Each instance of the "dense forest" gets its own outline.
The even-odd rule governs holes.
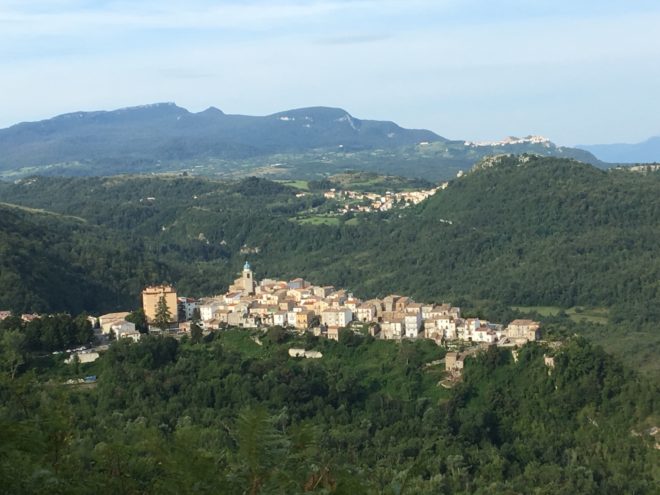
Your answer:
[[[658,423],[658,388],[583,339],[570,337],[559,350],[532,344],[523,347],[515,361],[510,351],[494,348],[467,360],[463,381],[451,390],[437,386],[444,365],[428,364],[442,357],[445,351],[428,341],[387,342],[344,331],[339,342],[292,336],[275,327],[261,335],[261,346],[244,330],[228,330],[195,341],[146,336],[140,343],[116,342],[96,363],[64,365],[61,357],[24,352],[25,360],[12,375],[4,360],[0,381],[0,477],[3,493],[75,494],[80,493],[347,493],[545,494],[564,493],[608,495],[658,493],[660,454],[647,430]],[[317,360],[291,359],[286,350],[294,345],[322,351],[324,357]],[[65,385],[66,379],[92,373],[99,378],[96,383]],[[13,323],[0,324],[0,348],[6,352]],[[543,364],[546,354],[554,355],[554,369]]]
[[[415,208],[336,219],[335,225],[301,225],[292,220],[301,212],[324,205],[324,197],[314,194],[297,198],[293,188],[261,179],[221,182],[186,177],[42,178],[0,184],[0,201],[58,213],[54,216],[3,207],[2,223],[3,275],[0,305],[18,310],[107,310],[136,302],[141,285],[166,280],[175,283],[182,294],[201,295],[223,291],[248,256],[261,276],[304,276],[315,282],[347,287],[363,297],[401,291],[422,300],[462,299],[495,301],[509,305],[606,306],[622,319],[631,319],[640,323],[660,321],[660,252],[660,175],[601,170],[574,161],[532,157],[499,159],[493,166],[482,166]],[[97,283],[104,291],[83,290],[48,273],[46,266],[74,267],[83,285]],[[70,290],[90,297],[82,309],[72,304],[77,295],[61,300]],[[38,266],[31,268],[20,256],[27,251]],[[44,282],[23,284],[28,273]]]
[[[27,323],[11,316],[0,323],[0,491],[8,493],[374,493],[520,494],[524,493],[651,494],[660,491],[660,453],[650,432],[660,424],[657,357],[660,292],[660,174],[598,169],[572,161],[529,157],[489,159],[420,205],[388,212],[336,217],[333,223],[314,225],[296,221],[303,211],[326,215],[333,205],[319,193],[329,184],[285,184],[253,178],[230,182],[179,176],[91,178],[32,178],[0,186],[0,309],[61,313]],[[386,342],[345,330],[337,342],[290,334],[279,328],[260,331],[233,330],[181,339],[145,336],[140,343],[114,342],[97,362],[64,364],[62,350],[88,342],[93,337],[84,312],[138,308],[140,288],[149,283],[171,281],[182,294],[207,295],[223,291],[247,258],[261,277],[301,277],[348,288],[361,297],[397,292],[430,302],[450,300],[469,313],[504,322],[526,313],[542,320],[547,339],[564,341],[560,348],[528,343],[515,358],[509,350],[493,348],[467,359],[462,381],[451,389],[442,388],[444,349],[429,341]],[[293,346],[322,351],[320,360],[291,359],[286,351]],[[580,318],[580,307],[597,308],[603,319]],[[601,342],[626,363],[608,354],[589,340]],[[75,381],[88,374],[98,379],[87,384]],[[554,368],[543,361],[553,356]]]
[[[623,170],[604,171],[574,161],[526,156],[489,159],[420,205],[392,212],[338,216],[330,224],[301,224],[295,220],[303,212],[328,210],[331,202],[319,194],[327,184],[309,183],[305,196],[288,184],[253,178],[236,181],[220,181],[182,176],[90,178],[33,178],[11,183],[0,183],[0,230],[0,310],[92,312],[136,309],[140,291],[145,285],[165,281],[175,284],[180,294],[200,296],[223,292],[248,258],[260,277],[304,277],[315,283],[345,287],[364,298],[399,292],[427,302],[450,301],[482,316],[504,322],[519,316],[511,307],[599,308],[608,319],[596,329],[584,324],[584,334],[598,339],[610,350],[660,372],[653,356],[660,346],[656,325],[660,318],[660,173],[639,174]],[[360,180],[373,183],[373,177],[365,176]]]

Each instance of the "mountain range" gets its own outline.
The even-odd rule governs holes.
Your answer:
[[[338,108],[314,107],[290,110],[266,116],[229,115],[214,107],[195,114],[172,103],[158,103],[109,111],[75,112],[36,122],[22,123],[0,130],[0,177],[11,178],[32,175],[112,175],[128,173],[176,172],[187,171],[200,175],[231,177],[254,175],[282,178],[317,178],[347,170],[363,170],[436,180],[451,178],[460,170],[466,170],[484,156],[506,153],[527,153],[576,159],[599,166],[606,166],[587,151],[557,146],[543,137],[513,138],[493,143],[476,143],[460,140],[448,140],[428,130],[405,129],[390,121],[361,120]]]
[[[656,136],[635,144],[620,143],[612,144],[576,145],[577,148],[590,152],[601,160],[606,162],[617,163],[656,163],[660,162],[660,136]]]

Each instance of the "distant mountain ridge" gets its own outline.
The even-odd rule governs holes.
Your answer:
[[[0,177],[19,177],[29,175],[108,175],[190,170],[198,174],[229,176],[258,175],[287,178],[295,177],[316,178],[352,169],[437,180],[453,176],[458,170],[467,169],[484,156],[503,153],[530,153],[571,158],[602,166],[589,152],[556,146],[545,138],[531,137],[484,144],[449,140],[425,129],[405,129],[393,122],[357,119],[341,108],[317,107],[293,109],[265,116],[228,115],[213,106],[195,114],[173,103],[157,103],[108,111],[74,112],[37,122],[25,122],[0,130]]]
[[[388,148],[424,141],[435,141],[443,139],[430,131],[404,129],[393,123],[356,119],[343,109],[318,107],[291,110],[262,117],[228,115],[213,107],[198,113],[193,113],[172,103],[159,103],[151,105],[125,108],[113,111],[73,112],[40,122],[19,124],[0,131],[0,146],[3,156],[0,168],[5,169],[10,165],[35,166],[56,162],[66,162],[98,159],[119,160],[124,158],[161,160],[184,159],[217,156],[228,158],[241,158],[278,152],[298,152],[321,147],[343,147],[347,149]]]
[[[654,136],[642,142],[633,144],[623,143],[606,144],[584,145],[576,145],[576,148],[582,149],[593,154],[601,160],[612,163],[660,163],[660,136]]]

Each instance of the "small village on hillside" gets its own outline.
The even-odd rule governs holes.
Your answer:
[[[370,213],[368,212],[387,211],[397,208],[404,208],[409,206],[418,204],[439,191],[447,187],[449,183],[445,182],[437,187],[425,190],[418,190],[394,192],[388,191],[382,193],[366,192],[347,190],[338,190],[333,188],[328,190],[323,193],[324,198],[337,201],[339,205],[338,213],[359,212]],[[304,196],[309,193],[297,193],[298,197]]]
[[[225,294],[197,299],[177,296],[175,289],[169,285],[149,286],[142,291],[143,309],[150,333],[171,335],[178,337],[189,334],[194,326],[205,334],[229,328],[251,329],[281,327],[300,334],[310,332],[317,336],[339,341],[341,332],[362,331],[377,339],[400,341],[404,339],[429,339],[450,349],[445,360],[446,370],[455,378],[460,377],[465,357],[487,346],[494,345],[514,348],[541,338],[540,323],[530,320],[517,318],[506,326],[476,318],[463,318],[460,308],[449,304],[430,304],[418,303],[406,296],[390,295],[381,299],[360,300],[344,289],[337,289],[332,286],[316,286],[301,278],[286,281],[269,279],[257,281],[250,264],[246,262],[240,275]],[[128,319],[130,312],[124,311],[89,318],[102,341],[108,342],[109,338],[139,341],[142,335]],[[102,345],[92,349],[71,349],[69,360],[78,359],[81,363],[94,361],[107,346]],[[301,349],[290,349],[291,357],[320,358],[322,354]],[[23,315],[24,320],[38,318],[38,315]],[[0,318],[8,316],[10,312],[0,312]]]

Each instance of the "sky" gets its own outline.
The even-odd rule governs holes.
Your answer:
[[[660,133],[660,1],[475,0],[269,0],[220,1],[200,0],[0,0],[0,127],[76,111],[109,109],[167,101],[197,112],[214,105],[227,113],[262,115],[305,106],[336,106],[361,119],[392,120],[407,128],[426,128],[451,139],[496,140],[511,135],[541,134],[562,145],[641,141]]]

